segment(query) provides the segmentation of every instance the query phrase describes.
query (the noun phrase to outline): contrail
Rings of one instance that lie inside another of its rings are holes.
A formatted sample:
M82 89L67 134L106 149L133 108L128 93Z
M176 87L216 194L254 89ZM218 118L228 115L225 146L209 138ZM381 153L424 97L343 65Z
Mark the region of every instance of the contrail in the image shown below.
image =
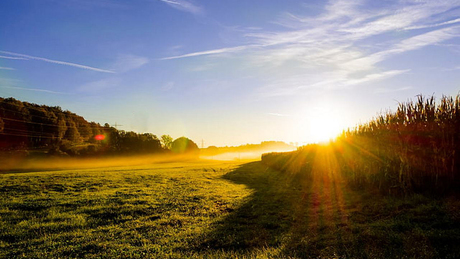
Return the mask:
M115 73L114 71L97 68L79 64L62 61L55 60L39 57L32 56L28 55L11 52L5 51L1 51L0 49L0 53L11 55L27 59L31 59L43 61L47 62L52 63L63 65L71 66L84 69L100 72L109 73ZM16 58L19 59L21 58Z

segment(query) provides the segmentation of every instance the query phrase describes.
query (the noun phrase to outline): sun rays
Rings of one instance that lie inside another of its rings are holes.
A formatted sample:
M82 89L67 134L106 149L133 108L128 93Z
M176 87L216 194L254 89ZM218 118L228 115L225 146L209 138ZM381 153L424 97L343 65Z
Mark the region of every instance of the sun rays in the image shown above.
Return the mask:
M294 211L294 220L290 231L290 235L293 243L299 243L298 238L307 245L313 239L321 240L332 233L336 231L338 240L349 239L350 232L349 219L348 219L350 211L358 203L353 191L344 179L340 161L344 158L340 158L341 154L337 145L327 144L305 146L297 152L295 152L288 158L278 154L278 160L274 162L279 165L283 165L280 170L285 172L286 176L293 185L299 186L298 199L292 200ZM269 161L270 154L266 154L263 160ZM287 245L286 249L290 249Z

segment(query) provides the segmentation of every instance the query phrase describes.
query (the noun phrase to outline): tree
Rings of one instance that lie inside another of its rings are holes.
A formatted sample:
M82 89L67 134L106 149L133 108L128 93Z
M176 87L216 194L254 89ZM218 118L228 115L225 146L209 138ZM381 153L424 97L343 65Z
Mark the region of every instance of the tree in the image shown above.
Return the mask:
M172 142L171 146L171 150L175 153L193 153L197 154L199 151L199 149L197 145L191 140L185 137L180 137Z
M58 136L58 140L61 141L64 137L67 130L67 125L65 116L63 114L59 114L58 119L57 126Z
M163 146L163 148L167 149L171 149L172 144L173 140L173 138L169 135L162 135L161 138L161 142Z
M100 129L103 127L98 124L94 122L90 122L90 126L92 131L92 135L95 136L101 134L102 130Z
M82 118L81 117L81 121L78 125L79 132L84 141L88 141L92 136L92 132L91 125Z
M67 130L66 130L64 138L72 142L80 142L80 135L75 123L73 120L68 120L67 123Z
M157 152L161 150L161 144L156 135L155 135L151 133L145 133L140 135L139 135L142 145L142 151L145 152Z

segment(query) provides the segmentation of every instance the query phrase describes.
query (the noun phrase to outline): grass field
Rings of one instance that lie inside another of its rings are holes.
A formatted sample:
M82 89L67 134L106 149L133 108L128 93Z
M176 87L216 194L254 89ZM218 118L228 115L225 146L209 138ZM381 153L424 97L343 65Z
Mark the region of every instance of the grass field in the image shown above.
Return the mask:
M437 199L419 195L403 198L386 198L352 189L339 180L328 177L327 168L316 168L315 179L301 174L288 174L271 169L259 162L209 161L197 161L164 163L86 169L0 174L0 258L232 258L393 258L397 257L416 258L460 258L460 202L456 196Z

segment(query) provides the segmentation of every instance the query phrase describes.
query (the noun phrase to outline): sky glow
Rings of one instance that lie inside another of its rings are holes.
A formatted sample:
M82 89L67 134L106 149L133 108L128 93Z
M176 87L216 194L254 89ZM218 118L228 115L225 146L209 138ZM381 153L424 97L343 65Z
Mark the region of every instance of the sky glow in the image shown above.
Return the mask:
M115 0L39 0L5 0L0 5L0 96L47 105L57 105L97 122L122 125L119 129L170 135L174 138L186 136L198 143L204 140L205 145L237 145L272 140L303 143L324 140L346 128L363 122L419 94L440 96L458 94L460 89L460 0L442 1L405 0L395 1L288 1L142 0L127 1Z

